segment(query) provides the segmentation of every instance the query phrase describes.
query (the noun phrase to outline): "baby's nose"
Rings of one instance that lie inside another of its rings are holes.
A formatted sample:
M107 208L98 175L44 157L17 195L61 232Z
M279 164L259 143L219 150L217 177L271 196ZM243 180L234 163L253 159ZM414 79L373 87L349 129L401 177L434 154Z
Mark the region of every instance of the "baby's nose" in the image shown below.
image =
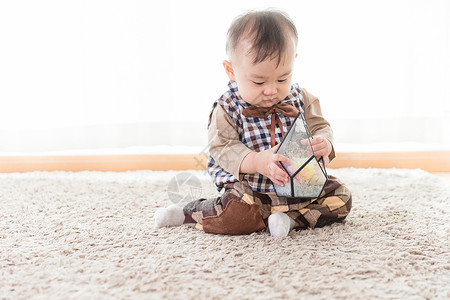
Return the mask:
M270 96L273 95L277 93L276 85L272 84L273 85L267 85L265 91L264 89L264 93L266 96Z

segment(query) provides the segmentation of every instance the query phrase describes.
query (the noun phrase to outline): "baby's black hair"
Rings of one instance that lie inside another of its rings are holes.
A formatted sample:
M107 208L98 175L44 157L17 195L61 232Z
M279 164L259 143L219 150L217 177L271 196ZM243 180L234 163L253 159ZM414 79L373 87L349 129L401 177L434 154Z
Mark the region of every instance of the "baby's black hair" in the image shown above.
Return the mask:
M261 11L251 11L237 17L232 23L228 31L226 47L227 53L230 57L244 34L252 39L253 44L249 52L255 54L253 62L254 64L262 62L268 59L272 59L277 58L277 65L279 65L286 47L294 36L296 44L298 40L298 34L295 26L287 14L278 10L269 9Z

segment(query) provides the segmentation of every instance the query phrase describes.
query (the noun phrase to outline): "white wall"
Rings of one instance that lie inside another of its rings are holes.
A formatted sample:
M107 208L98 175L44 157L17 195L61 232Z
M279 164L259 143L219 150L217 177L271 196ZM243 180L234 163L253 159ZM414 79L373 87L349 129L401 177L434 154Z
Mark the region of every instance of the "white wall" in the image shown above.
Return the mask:
M226 31L234 17L247 9L277 7L288 12L297 25L300 38L295 78L301 85L320 98L324 113L334 127L337 144L405 143L410 142L434 145L450 145L450 2L445 0L383 1L222 1L53 1L0 1L0 152L34 152L71 149L160 145L188 145L202 147L206 145L206 122L212 103L226 88L227 79L222 69Z

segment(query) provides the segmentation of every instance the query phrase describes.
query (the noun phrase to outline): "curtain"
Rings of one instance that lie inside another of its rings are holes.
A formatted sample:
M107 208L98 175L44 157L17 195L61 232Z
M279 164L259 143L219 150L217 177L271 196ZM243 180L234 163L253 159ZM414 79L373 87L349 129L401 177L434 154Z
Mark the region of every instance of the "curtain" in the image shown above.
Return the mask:
M318 1L163 1L43 1L0 1L0 154L34 153L87 149L99 151L110 148L154 147L158 146L206 148L207 144L207 121L213 102L226 90L228 81L221 63L226 58L225 47L226 32L234 17L247 10L275 7L286 11L294 21L299 33L298 57L295 63L294 80L320 99L324 115L331 123L335 133L335 143L354 147L384 144L392 150L400 145L425 145L432 148L450 147L450 1L385 1L328 0Z

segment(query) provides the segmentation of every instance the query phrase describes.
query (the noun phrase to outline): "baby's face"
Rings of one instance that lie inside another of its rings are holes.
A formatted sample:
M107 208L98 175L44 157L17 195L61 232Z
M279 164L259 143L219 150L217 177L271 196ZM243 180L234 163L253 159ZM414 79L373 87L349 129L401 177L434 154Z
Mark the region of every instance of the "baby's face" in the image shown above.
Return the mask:
M247 40L242 40L236 48L232 58L231 64L234 72L230 79L235 80L238 86L239 91L242 97L247 103L260 107L269 107L283 100L289 94L290 90L292 75L296 53L296 49L294 39L288 46L279 65L277 67L277 59L267 60L257 64L253 64L254 55L247 53L251 47L251 43Z

